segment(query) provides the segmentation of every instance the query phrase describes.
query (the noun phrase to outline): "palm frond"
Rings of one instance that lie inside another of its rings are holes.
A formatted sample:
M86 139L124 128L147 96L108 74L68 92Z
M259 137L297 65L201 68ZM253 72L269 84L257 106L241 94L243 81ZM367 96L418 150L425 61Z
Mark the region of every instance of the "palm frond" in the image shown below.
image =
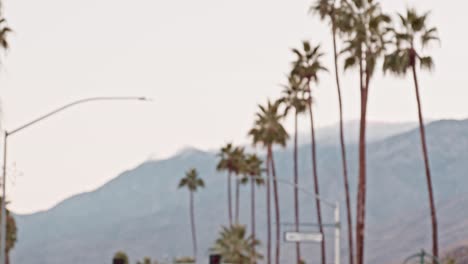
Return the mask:
M181 188L186 186L188 181L186 180L188 179L184 178L179 182L178 188Z
M311 46L309 42L307 41L303 41L303 48L306 54L310 52L311 50ZM312 53L314 53L313 51Z
M421 36L421 44L423 48L427 47L428 46L430 42L435 41L440 42L440 40L438 36L437 35L437 28L434 27L424 32Z
M198 179L197 182L197 186L203 188L205 187L205 184L203 180L202 179Z
M397 14L400 19L401 24L405 27L407 27L408 23L408 22L405 16L401 14Z
M348 70L347 69L355 67L357 65L357 61L358 61L356 57L349 57L345 59L344 68L344 70Z
M292 51L295 55L296 54L299 59L302 59L302 53L297 49L293 48Z
M432 71L434 67L434 63L432 57L428 56L424 57L419 58L420 64L421 69L425 69L431 71Z

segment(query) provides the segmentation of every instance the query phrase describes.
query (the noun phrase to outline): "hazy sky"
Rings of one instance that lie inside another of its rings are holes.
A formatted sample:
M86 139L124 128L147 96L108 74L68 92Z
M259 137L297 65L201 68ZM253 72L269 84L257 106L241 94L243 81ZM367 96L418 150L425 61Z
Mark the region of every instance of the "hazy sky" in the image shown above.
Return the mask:
M0 90L5 126L11 129L63 103L88 96L143 95L154 98L154 103L118 102L96 103L75 108L12 137L10 143L10 178L8 185L12 209L18 212L31 212L48 208L70 195L96 188L121 172L151 158L163 158L188 145L204 149L213 149L228 141L247 143L246 132L252 124L257 104L278 96L293 57L289 48L298 46L305 39L322 44L327 52L331 52L328 28L306 13L312 0L131 0L77 0L5 0L4 13L15 32L11 38L11 49L3 63L0 81ZM431 23L439 27L442 44L429 51L435 56L436 68L434 74L421 76L424 111L428 118L467 118L468 78L464 64L468 58L465 20L468 4L464 1L415 0L411 1L381 0L387 11L404 10L406 5L433 11ZM396 121L417 120L413 87L410 81L378 77L372 82L369 115L371 120ZM321 86L316 89L316 115L319 127L337 122L337 103L333 75L322 76ZM349 120L358 118L359 105L355 73L349 71L343 80L345 117ZM324 60L330 68L333 63L328 55Z

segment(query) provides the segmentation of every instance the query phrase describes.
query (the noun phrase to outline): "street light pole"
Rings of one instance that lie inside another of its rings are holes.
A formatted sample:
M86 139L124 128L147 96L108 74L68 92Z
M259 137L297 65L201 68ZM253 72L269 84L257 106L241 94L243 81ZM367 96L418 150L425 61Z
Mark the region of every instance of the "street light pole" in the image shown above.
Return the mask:
M340 207L338 201L334 203L324 199L320 196L312 192L307 189L300 186L288 180L278 178L274 179L276 182L281 183L292 186L297 189L301 191L314 197L320 202L328 206L329 207L334 209L334 222L335 235L334 233L335 241L335 246L334 250L335 260L334 258L335 264L341 264L341 244L340 246L341 238L341 232L340 211ZM324 236L324 234L321 235Z
M7 144L8 132L4 130L3 136L4 140L3 161L3 168L2 172L3 176L2 189L1 210L0 223L0 263L5 264L6 262L6 224L7 220L6 213L6 183L5 185L6 180L6 176L7 150Z
M144 97L91 97L72 102L60 107L18 127L18 128L9 131L5 130L3 134L4 145L3 154L2 185L1 213L0 220L0 264L6 264L6 228L7 224L6 209L6 197L7 163L7 151L8 141L9 137L37 123L46 119L71 107L77 105L90 102L97 101L117 101L115 100L151 101Z
M434 256L424 251L426 250L422 249L421 252L416 254L412 255L406 259L405 260L403 263L406 264L410 263L411 259L412 260L418 259L421 264L427 263L425 259L429 259L430 262L434 264L441 264L442 262L441 260Z

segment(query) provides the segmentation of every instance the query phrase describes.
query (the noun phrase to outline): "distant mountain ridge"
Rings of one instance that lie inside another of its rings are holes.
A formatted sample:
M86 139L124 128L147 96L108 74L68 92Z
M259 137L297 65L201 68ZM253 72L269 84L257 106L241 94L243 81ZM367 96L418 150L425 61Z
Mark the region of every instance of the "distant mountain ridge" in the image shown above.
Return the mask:
M226 223L225 175L214 171L217 159L213 153L191 149L166 160L150 161L123 173L97 190L71 197L49 210L34 214L16 216L19 229L19 238L17 246L12 254L13 263L57 264L62 263L107 263L114 252L123 248L133 259L151 256L159 259L172 256L189 255L191 247L188 228L187 194L176 189L177 183L188 167L197 167L208 188L197 194L197 214L200 249L202 258L207 256L209 247L216 237L219 226ZM366 257L369 263L391 263L428 246L430 241L427 202L418 131L414 129L403 133L388 133L386 138L382 138L369 144L368 227ZM468 193L463 189L468 183L468 120L444 120L430 123L427 128L430 157L438 206L441 232L441 248L447 248L463 241L468 237L468 212L462 208L468 203ZM340 157L337 145L320 142L318 146L318 164L321 189L324 197L331 200L338 199L343 202L341 173L338 161ZM300 180L306 188L312 188L310 157L310 148L307 144L300 147ZM292 170L292 154L290 149L276 151L278 176L282 178L290 178ZM292 191L289 186L281 185L280 191L283 222L292 221ZM348 147L349 156L352 198L356 195L355 189L357 176L357 147L351 143ZM301 194L301 221L306 222L315 222L314 208L309 196ZM258 207L259 238L264 239L263 229L265 204L263 199L259 198ZM289 263L288 258L294 255L292 244L283 244L283 263ZM307 260L317 256L318 246L305 245ZM243 190L241 208L248 208L248 192ZM324 219L329 222L332 218L332 211L324 208ZM241 217L242 223L248 223L249 215L243 213ZM344 234L342 238L344 257L346 238ZM327 244L331 255L333 244L330 240ZM261 189L257 197L265 197Z
M370 143L384 139L388 137L410 131L419 125L415 122L385 122L369 121L367 125L367 142ZM322 145L335 145L340 144L339 137L339 123L333 125L321 127L316 130L316 140ZM346 144L357 144L359 132L359 121L354 120L344 122L344 136ZM309 132L298 131L298 139L299 145L310 144L311 140ZM256 149L248 144L247 146L243 146L249 151L256 151L262 154L263 150L258 148ZM188 151L195 149L190 147L186 147L176 152L176 155ZM291 134L287 144L291 146L293 143L293 137ZM216 152L219 150L209 150L209 152ZM281 147L275 147L275 149L281 149Z
M367 128L368 132L367 139L368 142L373 142L381 140L391 136L399 134L410 131L418 126L417 122L383 122L369 121L367 124ZM318 129L317 134L317 140L322 144L339 144L339 128L338 123L334 125L325 127ZM345 138L347 144L354 144L358 142L359 134L359 125L360 125L358 120L354 120L352 121L344 122L344 126ZM309 137L303 134L302 137L307 140L305 141L310 143Z

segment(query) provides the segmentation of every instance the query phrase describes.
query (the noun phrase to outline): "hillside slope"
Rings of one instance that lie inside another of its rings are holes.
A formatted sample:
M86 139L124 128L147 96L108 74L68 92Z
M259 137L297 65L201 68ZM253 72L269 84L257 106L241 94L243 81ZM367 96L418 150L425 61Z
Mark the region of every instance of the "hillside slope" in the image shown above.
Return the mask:
M191 249L188 216L188 196L186 192L177 190L177 183L189 167L196 167L205 181L207 188L196 195L196 203L200 256L205 258L220 226L226 223L226 176L215 171L216 157L213 153L191 150L167 160L147 162L136 168L123 173L116 178L95 191L71 197L50 210L30 215L17 216L19 231L18 243L12 255L13 263L24 264L95 263L107 263L115 251L123 249L134 259L148 256L160 258L191 254ZM413 130L368 144L369 166L367 247L366 256L370 263L379 263L400 260L424 247L429 249L430 233L426 187L418 131ZM433 122L427 126L429 149L441 230L441 248L446 248L468 238L468 211L462 210L468 201L468 192L463 189L468 183L468 120L458 121L449 120ZM320 187L326 199L343 201L339 149L335 145L323 144L318 146ZM309 144L300 147L300 183L312 190L312 183ZM291 179L292 165L292 154L290 149L275 152L279 178ZM290 186L280 185L282 222L292 222L293 210L292 190ZM311 197L301 194L301 222L315 222L315 209ZM352 198L356 197L357 149L354 145L349 145L349 157ZM264 240L265 207L263 190L259 190L257 209L259 237ZM241 221L248 224L249 198L247 189L242 192ZM318 245L308 244L303 246L307 259L317 259ZM287 262L294 253L291 244L284 244L281 264ZM327 223L333 219L331 209L324 208L324 218ZM326 235L330 260L333 245L329 230ZM346 237L343 237L343 255L346 251ZM289 226L283 226L283 231L288 230ZM315 228L305 228L302 230L315 230Z

